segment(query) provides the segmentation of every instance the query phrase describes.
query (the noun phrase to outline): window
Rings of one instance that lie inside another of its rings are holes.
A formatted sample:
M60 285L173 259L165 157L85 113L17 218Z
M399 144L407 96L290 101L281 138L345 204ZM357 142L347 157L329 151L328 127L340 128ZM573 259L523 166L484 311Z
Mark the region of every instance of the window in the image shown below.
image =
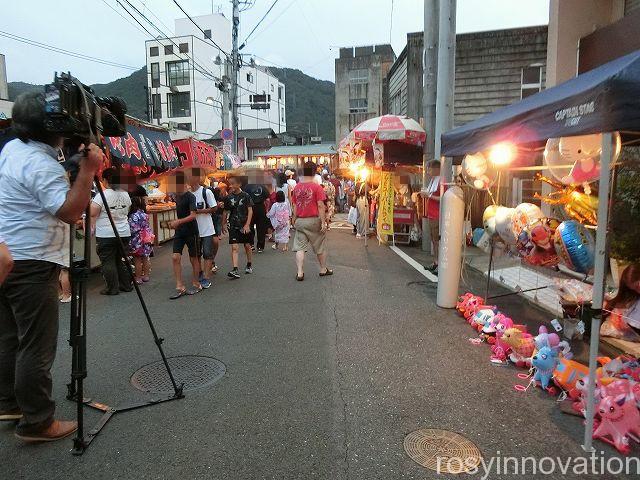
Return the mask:
M251 73L247 73L246 76L247 82L252 84L254 83L253 74Z
M274 90L274 86L272 83L270 86L270 91L272 92L276 91Z
M357 84L358 83L368 83L368 69L354 69L349 71L349 82Z
M152 57L160 55L159 54L159 47L155 46L149 48L149 55Z
M166 70L167 84L169 87L185 85L190 85L190 79L189 60L184 60L182 61L166 62Z
M211 30L209 29L205 29L204 32L204 38L207 39L211 39L212 37Z
M364 121L371 117L372 116L368 113L350 113L349 116L349 130L351 130L357 126Z
M164 54L167 55L173 54L173 45L165 45L164 48Z
M284 122L285 120L285 108L283 107L281 107L281 121Z
M189 51L189 47L188 43L180 43L179 46L179 52L182 53L188 53Z
M282 100L283 96L283 88L284 87L280 86L278 88L278 99L281 100Z
M182 92L178 93L173 93L167 94L169 117L191 117L190 105L191 106L190 96L190 92Z
M162 117L161 102L161 95L159 94L152 94L152 118L155 119L159 119Z
M532 65L527 67L522 68L521 77L521 99L523 99L539 92L542 90L542 67L539 65Z
M177 129L189 131L191 131L192 127L192 124L190 123L177 123Z
M366 98L360 99L349 99L349 113L363 113L367 112L368 108L368 102Z
M151 66L151 86L152 88L156 88L160 87L160 78L159 63L152 63Z

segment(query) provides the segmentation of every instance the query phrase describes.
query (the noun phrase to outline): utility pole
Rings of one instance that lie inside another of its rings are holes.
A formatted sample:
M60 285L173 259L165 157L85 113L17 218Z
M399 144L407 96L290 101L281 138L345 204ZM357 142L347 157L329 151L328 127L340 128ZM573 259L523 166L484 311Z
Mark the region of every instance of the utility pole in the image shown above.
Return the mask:
M435 145L436 101L436 91L438 64L439 0L424 0L424 37L423 41L425 49L423 71L423 110L424 126L427 137L424 148L423 159L423 167L422 190L426 193L427 185L427 164L436 158L434 154ZM425 215L422 219L422 251L430 251L432 247L430 231L428 221Z
M436 109L435 139L434 154L437 159L441 159L441 135L453 127L455 67L456 33L456 0L441 0L439 7L439 24L438 57ZM444 158L441 165L441 192L443 192L444 185L452 182L453 176L451 158Z
M230 101L229 90L229 59L225 57L224 64L224 71L221 82L222 100L222 104L221 113L222 117L221 122L221 129L226 129L229 125L229 106Z
M240 61L239 56L238 45L239 21L240 23L239 12L239 0L233 0L232 27L232 56L231 60L232 64L231 73L231 85L232 119L233 141L232 146L234 154L238 154L238 73Z

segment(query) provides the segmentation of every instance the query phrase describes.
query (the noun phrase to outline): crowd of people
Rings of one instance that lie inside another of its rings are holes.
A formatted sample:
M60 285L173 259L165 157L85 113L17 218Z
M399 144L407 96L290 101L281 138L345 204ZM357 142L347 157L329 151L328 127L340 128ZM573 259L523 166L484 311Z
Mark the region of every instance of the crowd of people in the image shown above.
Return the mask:
M94 234L105 287L99 293L110 296L132 291L134 282L140 285L150 281L154 236L146 209L145 190L132 182L126 171L112 168L104 170L105 153L95 144L81 145L71 162L79 166L72 183L60 160L64 137L47 129L44 94L34 92L18 96L12 110L13 130L17 138L6 143L0 153L0 317L0 421L17 422L15 436L26 442L47 442L67 437L77 430L76 422L56 419L51 372L58 344L59 303L71 300L70 266L72 261L70 242L71 224L85 231L85 242ZM233 176L211 189L200 170L178 171L172 178L177 218L166 225L174 231L172 258L176 287L171 299L194 294L211 286L212 275L219 269L215 262L221 235L227 235L231 248L232 269L226 275L233 280L240 278L240 245L246 255L245 276L253 273L252 254L264 252L269 234L275 248L287 252L292 229L297 281L304 281L305 253L311 249L318 259L320 278L334 274L327 264L327 233L336 196L328 198L314 163L306 163L300 171L297 183L292 172L282 172L273 184L261 182L245 183L241 177ZM182 277L182 256L186 246L192 274L188 289ZM133 276L125 263L130 255L134 261ZM94 178L101 174L101 187L96 195Z

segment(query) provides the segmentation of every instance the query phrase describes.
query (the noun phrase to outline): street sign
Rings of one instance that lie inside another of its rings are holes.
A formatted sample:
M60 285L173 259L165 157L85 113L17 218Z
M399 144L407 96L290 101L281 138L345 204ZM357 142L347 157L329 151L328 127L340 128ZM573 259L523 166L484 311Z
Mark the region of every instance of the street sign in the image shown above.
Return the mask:
M251 103L249 107L253 110L266 110L270 109L270 103Z
M222 146L222 150L224 154L231 154L232 152L232 148L230 144L226 144Z
M222 130L221 135L222 139L226 141L232 141L233 139L233 131L230 129L226 128Z

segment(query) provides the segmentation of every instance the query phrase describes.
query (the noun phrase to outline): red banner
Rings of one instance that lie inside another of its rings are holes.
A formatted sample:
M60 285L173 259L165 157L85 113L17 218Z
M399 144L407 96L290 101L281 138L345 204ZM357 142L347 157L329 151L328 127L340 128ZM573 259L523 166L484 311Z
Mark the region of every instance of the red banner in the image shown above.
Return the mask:
M183 166L186 167L199 167L211 169L217 169L220 153L210 144L190 138L171 141L174 146Z

